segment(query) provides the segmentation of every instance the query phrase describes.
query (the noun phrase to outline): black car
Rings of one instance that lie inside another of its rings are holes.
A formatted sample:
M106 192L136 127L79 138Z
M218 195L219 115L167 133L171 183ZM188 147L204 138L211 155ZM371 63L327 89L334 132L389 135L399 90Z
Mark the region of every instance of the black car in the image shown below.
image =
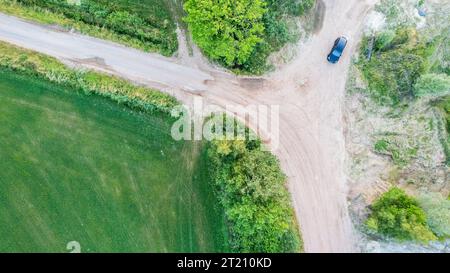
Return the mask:
M337 63L342 55L343 52L347 44L347 40L348 41L346 37L342 36L343 37L340 37L336 40L332 49L330 53L327 58L327 60L331 63Z

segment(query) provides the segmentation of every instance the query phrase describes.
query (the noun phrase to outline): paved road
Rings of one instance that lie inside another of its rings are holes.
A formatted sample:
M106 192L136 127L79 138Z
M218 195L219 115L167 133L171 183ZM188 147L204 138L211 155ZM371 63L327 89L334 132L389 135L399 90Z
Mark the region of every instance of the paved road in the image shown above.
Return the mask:
M278 71L261 79L251 80L240 78L204 65L185 66L180 64L193 63L141 52L96 39L32 24L0 14L0 39L59 58L64 61L115 74L142 84L158 88L173 95L186 104L191 104L194 97L203 97L207 103L212 103L222 106L259 104L280 106L280 126L279 145L274 151L280 160L283 169L287 175L297 218L300 223L306 252L357 252L355 234L348 212L346 197L347 192L344 165L345 156L344 123L341 109L345 91L345 86L351 54L360 35L365 16L377 0L326 0L324 5L325 13L322 28L305 44L298 47L299 53L295 60ZM343 33L350 38L350 44L339 65L328 64L325 58L335 38ZM258 126L249 121L248 125L256 131Z

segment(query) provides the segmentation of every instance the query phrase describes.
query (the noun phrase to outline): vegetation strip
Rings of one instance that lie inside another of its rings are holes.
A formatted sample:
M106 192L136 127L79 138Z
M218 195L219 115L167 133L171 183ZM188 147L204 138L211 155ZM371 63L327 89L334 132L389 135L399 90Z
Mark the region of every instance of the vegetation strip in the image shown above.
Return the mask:
M441 133L440 140L441 138L441 144L443 145L446 156L446 162L447 166L450 166L450 95L439 99L436 104L442 115L442 118L443 122L439 121L439 125L438 126ZM443 127L442 123L444 123Z

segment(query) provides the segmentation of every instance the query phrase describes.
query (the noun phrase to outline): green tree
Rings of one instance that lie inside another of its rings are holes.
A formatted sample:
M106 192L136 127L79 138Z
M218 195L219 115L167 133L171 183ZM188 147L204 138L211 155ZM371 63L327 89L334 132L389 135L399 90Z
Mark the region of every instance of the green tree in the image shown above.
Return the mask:
M230 67L235 67L244 63L248 60L258 43L262 41L262 37L264 33L264 25L262 19L267 10L265 2L261 0L187 0L184 5L187 15L185 19L196 43L210 58L220 61Z
M414 86L418 78L427 71L427 58L430 53L430 45L420 41L417 31L413 29L400 29L395 32L395 37L392 37L392 33L384 32L377 37L373 56L370 61L362 58L360 63L362 70L364 76L368 82L369 87L372 97L380 103L390 105L396 105L405 98L410 97L414 94ZM366 38L362 52L367 52L368 48L368 41Z
M366 222L367 227L371 230L383 235L401 240L415 240L424 242L437 239L437 238L430 229L427 224L426 214L415 199L407 195L403 190L394 187L380 197L371 207L371 213Z

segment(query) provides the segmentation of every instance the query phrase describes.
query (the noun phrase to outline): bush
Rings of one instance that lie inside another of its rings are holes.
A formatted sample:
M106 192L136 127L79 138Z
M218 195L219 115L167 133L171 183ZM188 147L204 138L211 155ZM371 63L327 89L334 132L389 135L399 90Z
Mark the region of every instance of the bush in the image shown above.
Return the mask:
M427 214L427 222L430 227L437 236L445 238L450 238L450 200L445 198L439 193L427 193L419 196L418 200L421 206Z
M226 0L222 1L198 0L186 0L184 7L188 15L185 19L196 43L210 58L221 62L230 67L235 67L246 62L258 43L262 40L262 36L264 32L264 26L262 22L262 18L266 11L264 0Z
M296 3L298 3L298 9L297 7L298 12L299 13L295 14L299 16L302 15L311 9L315 4L315 0L304 0Z
M419 97L426 96L432 96L437 97L446 95L450 94L450 76L443 74L437 74L432 73L426 74L421 76L417 82L414 87L414 92L415 96Z
M437 238L430 229L427 224L427 220L426 215L422 208L420 208L417 201L413 198L408 196L405 192L398 188L392 188L381 196L371 207L371 213L366 222L367 227L371 230L382 235L400 240L415 240L425 242L432 240L436 240Z
M259 140L213 140L208 149L209 158L211 163L212 177L216 187L216 194L224 208L230 231L231 244L234 250L240 252L298 252L301 248L301 243L287 189L285 184L286 179L279 166L277 159L269 152L263 151Z
M443 32L441 35L435 38L436 50L432 58L433 63L432 64L432 71L436 73L444 73L448 75L450 75L450 46L449 37L447 33Z
M438 107L441 109L444 114L445 119L446 123L446 128L448 133L450 134L450 96L447 96L443 98L438 102Z

